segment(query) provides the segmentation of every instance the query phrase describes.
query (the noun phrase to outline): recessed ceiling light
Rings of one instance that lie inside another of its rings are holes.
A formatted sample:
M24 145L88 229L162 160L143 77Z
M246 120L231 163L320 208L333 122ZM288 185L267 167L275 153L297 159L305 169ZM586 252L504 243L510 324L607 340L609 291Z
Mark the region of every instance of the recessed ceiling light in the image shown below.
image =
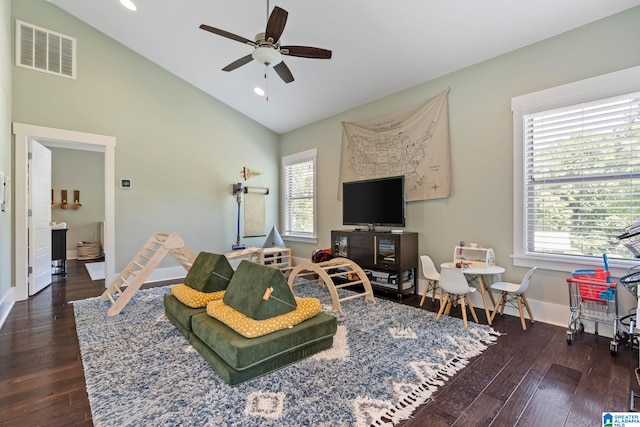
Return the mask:
M136 11L137 9L136 5L130 0L120 0L121 4L125 6L128 9L132 11Z
M265 91L261 88L259 87L255 87L254 90L254 92L260 96L264 96L265 95Z

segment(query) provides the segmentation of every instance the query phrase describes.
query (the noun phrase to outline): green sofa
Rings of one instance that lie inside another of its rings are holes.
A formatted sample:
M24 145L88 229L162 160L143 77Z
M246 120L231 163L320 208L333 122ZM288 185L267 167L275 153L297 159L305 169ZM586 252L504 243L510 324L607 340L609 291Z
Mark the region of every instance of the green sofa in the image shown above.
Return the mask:
M337 328L337 321L335 317L322 312L292 327L254 338L247 338L206 313L206 308L189 308L170 293L164 296L165 315L189 341L198 352L223 379L227 384L236 385L276 370L331 347ZM263 318L291 310L288 306L293 297L288 299L281 296L291 292L285 278L279 270L243 260L231 279L223 301L253 318ZM228 262L224 256L205 253L200 253L198 257L222 257L224 261L219 258L217 262L203 263L203 269L212 269L208 274L197 272L200 281L214 275L228 277ZM265 287L276 289L281 298L277 298L272 302L285 301L274 313L273 305L261 302ZM197 287L197 283L190 284L189 275L195 276L194 268L201 269L195 262L184 281L186 285Z

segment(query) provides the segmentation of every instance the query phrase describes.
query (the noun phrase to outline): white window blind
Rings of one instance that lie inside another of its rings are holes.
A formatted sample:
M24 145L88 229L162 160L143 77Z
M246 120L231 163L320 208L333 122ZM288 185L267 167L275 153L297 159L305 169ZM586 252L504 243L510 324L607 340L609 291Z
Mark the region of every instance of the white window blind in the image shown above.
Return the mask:
M316 149L307 151L283 157L284 201L284 235L315 238L316 186Z
M523 115L524 159L524 237L527 254L551 254L590 257L601 257L604 252L611 258L632 258L631 254L617 239L627 226L640 219L640 91L619 96Z

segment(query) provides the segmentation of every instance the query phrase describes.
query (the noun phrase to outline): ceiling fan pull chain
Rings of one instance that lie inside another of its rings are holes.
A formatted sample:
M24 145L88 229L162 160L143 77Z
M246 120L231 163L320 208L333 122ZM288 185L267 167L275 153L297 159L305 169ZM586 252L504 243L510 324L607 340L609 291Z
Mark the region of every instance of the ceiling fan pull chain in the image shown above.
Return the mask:
M265 74L266 86L266 96L265 98L267 103L269 100L269 89L268 70L268 66L265 66Z

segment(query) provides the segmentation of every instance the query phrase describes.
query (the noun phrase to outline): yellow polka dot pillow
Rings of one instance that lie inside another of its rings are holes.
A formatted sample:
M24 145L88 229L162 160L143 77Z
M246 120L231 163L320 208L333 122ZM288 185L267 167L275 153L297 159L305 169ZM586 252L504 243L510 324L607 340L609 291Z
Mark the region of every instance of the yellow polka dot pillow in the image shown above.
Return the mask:
M181 302L186 305L193 308L198 308L205 307L209 301L220 300L224 297L225 290L208 293L201 292L185 284L177 284L172 286L171 291L172 295Z
M314 316L322 311L321 302L316 298L303 298L295 297L297 304L297 308L290 312L263 320L255 320L245 315L232 307L227 305L222 301L212 301L207 304L207 313L212 317L227 325L238 333L248 338L253 338L261 336L287 328L295 325Z

